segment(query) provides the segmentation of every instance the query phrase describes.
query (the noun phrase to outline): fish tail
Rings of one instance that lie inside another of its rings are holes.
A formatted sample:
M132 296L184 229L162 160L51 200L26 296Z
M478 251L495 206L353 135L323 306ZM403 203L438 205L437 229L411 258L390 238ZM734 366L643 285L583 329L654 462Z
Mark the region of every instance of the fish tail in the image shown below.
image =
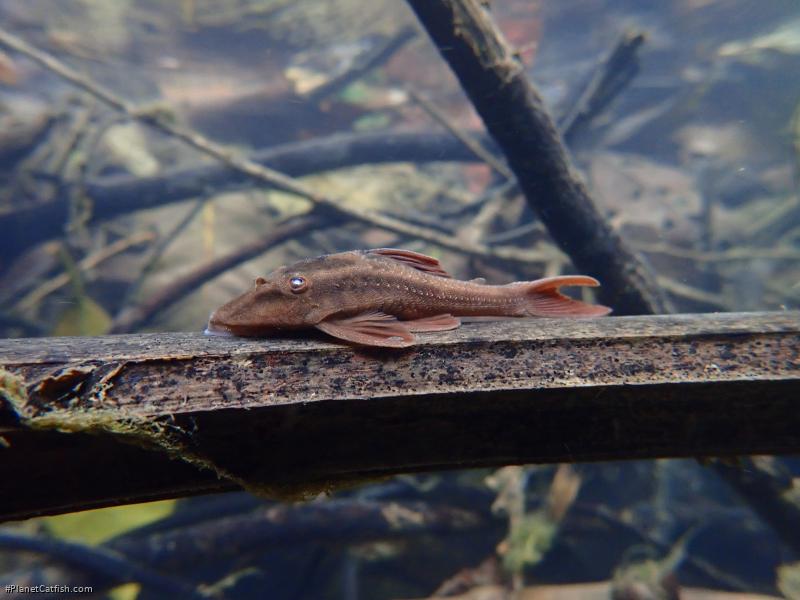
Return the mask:
M605 306L587 303L573 299L560 293L559 288L563 286L599 286L599 282L592 277L576 275L574 276L560 276L541 279L523 284L525 288L524 294L527 301L524 310L527 315L541 317L591 317L604 316L611 312L610 308Z

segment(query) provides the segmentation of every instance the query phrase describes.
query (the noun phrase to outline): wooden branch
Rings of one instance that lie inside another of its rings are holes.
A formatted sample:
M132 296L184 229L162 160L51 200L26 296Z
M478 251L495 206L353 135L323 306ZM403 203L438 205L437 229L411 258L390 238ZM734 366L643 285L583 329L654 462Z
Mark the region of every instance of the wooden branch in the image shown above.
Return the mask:
M281 497L303 495L345 483L402 472L534 462L560 462L651 457L800 452L800 312L609 318L596 320L515 320L469 323L456 331L424 335L417 346L401 351L354 349L317 336L260 340L206 337L198 333L74 338L0 340L0 477L14 492L0 495L0 518L11 518L238 487Z
M796 500L793 499L795 482L793 474L778 461L771 460L767 457L741 459L735 466L725 461L714 461L710 466L741 495L765 523L769 524L780 539L795 553L800 552L800 513Z
M20 53L133 120L140 122L177 139L247 177L257 183L293 194L310 201L316 206L361 223L428 241L452 250L461 251L465 245L449 236L411 225L402 221L369 211L340 199L323 195L295 178L259 163L246 156L237 153L208 139L198 132L178 124L156 111L139 110L133 104L104 88L87 76L77 72L53 56L34 47L23 40L0 28L0 47L6 47ZM487 247L472 244L472 250L479 254L491 252ZM28 224L33 226L27 214ZM0 220L0 228L4 226Z
M35 47L7 31L0 29L0 45L22 54L46 69L131 119L143 123L179 140L202 153L207 155L259 182L274 188L299 195L315 202L321 202L326 199L283 174L256 163L245 157L241 157L230 150L206 138L199 133L176 123L156 110L140 110L132 103L100 85L87 75L79 73L54 56Z
M122 253L129 249L154 240L157 235L152 231L140 231L118 240L85 257L77 263L77 267L82 274L95 268L107 260ZM46 297L70 283L70 274L65 272L58 275L44 282L23 297L15 306L16 311L27 311L33 309Z
M416 28L411 26L405 26L398 31L378 47L359 56L349 70L313 89L306 96L307 101L318 103L340 92L353 83L387 62L401 49L409 42L415 38L417 34Z
M480 0L408 0L409 4L456 76L490 133L504 153L529 204L547 227L554 240L579 270L598 277L602 282L601 298L619 314L643 314L668 312L667 302L646 266L612 229L595 207L586 187L573 165L538 92Z
M463 531L489 525L488 511L476 511L440 504L433 504L421 501L353 499L348 498L317 502L282 504L261 507L222 519L202 522L136 539L123 537L107 543L107 547L143 564L159 565L161 569L180 569L182 565L203 561L209 547L218 548L216 554L220 559L244 556L293 543L300 539L309 542L353 543L406 538L422 535Z
M620 90L626 87L638 73L640 68L638 52L645 40L644 33L630 30L623 33L610 53L601 66L593 75L570 110L558 120L558 125L566 144L571 145L577 134L583 131L591 120L603 111L618 94Z
M121 584L132 581L164 598L211 598L223 600L232 596L212 593L201 588L194 590L178 577L192 565L208 564L210 547L215 549L214 556L217 561L236 559L243 562L278 548L309 543L356 544L473 531L480 528L487 532L493 524L488 511L473 511L445 504L413 500L378 500L347 498L321 502L289 503L254 506L249 510L202 520L148 533L142 527L96 546L67 542L47 536L0 530L0 551L23 551L38 554L47 561L48 569L33 569L22 564L17 571L6 570L0 577L0 586L25 581L27 586L45 585L91 586L95 595Z
M431 101L411 88L407 88L408 96L418 105L436 122L447 130L474 154L476 158L484 162L496 173L506 180L513 179L514 175L501 159L489 150L483 147L481 143L457 125Z
M250 161L294 177L366 164L378 164L400 162L424 163L433 161L472 162L480 159L470 148L450 134L390 131L371 133L348 133L270 147L256 152L249 157ZM120 175L100 177L84 182L85 192L93 201L92 219L96 222L110 219L124 214L226 190L253 181L244 172L219 163L203 164L167 169L151 177ZM0 228L6 235L0 236L0 255L13 256L32 245L60 235L69 213L69 193L63 193L51 201L41 203L31 202L12 211L0 212ZM632 34L621 41L592 81L599 80L604 84L591 87L590 93L582 94L572 112L580 112L583 118L569 121L563 137L569 139L601 110L613 94L619 92L628 79L618 82L610 89L605 84L616 67L628 74L632 70L617 58L620 46L631 51L623 56L632 63L636 62L635 47L631 48L625 41L636 36ZM464 133L478 145L495 152L494 141L481 130ZM396 40L403 43L405 33L401 32ZM396 46L389 44L387 51L395 50ZM31 48L23 43L26 50Z
M435 161L476 162L478 158L449 133L382 132L341 134L262 149L251 155L250 160L295 177L367 164L381 164L401 162L425 163ZM85 182L85 192L93 201L93 222L100 222L133 212L183 201L207 194L208 190L220 192L249 184L253 181L241 172L219 163L204 163L186 167L170 168L150 177L127 175L102 176ZM0 255L11 255L35 244L61 235L69 212L69 195L62 194L53 200L39 203L31 202L13 211L0 212ZM492 146L492 142L481 132L471 132L482 144Z
M336 134L331 136L270 147L256 152L250 156L250 160L295 177L368 164L407 162L418 164L437 161L454 162L472 162L482 159L460 140L450 134L390 131ZM210 191L219 192L247 184L250 180L245 174L220 163L202 164L169 169L149 177L118 175L99 177L85 183L86 193L93 201L92 217L95 222L107 220L131 212L182 201L206 194ZM62 194L52 201L30 205L11 212L0 212L0 229L8 234L0 237L0 254L15 254L31 245L61 235L68 213L69 195ZM572 121L564 132L565 140L576 135L579 129L600 110L610 93L601 85L592 89L601 94L603 99L582 95L577 105L587 107L585 118ZM481 130L464 133L479 146L496 151L494 141ZM611 65L604 63L601 72L605 78Z
M202 198L197 200L183 218L168 231L160 236L157 242L149 248L145 262L139 269L136 277L126 290L120 307L113 320L118 321L140 298L140 292L146 280L156 268L167 250L193 222L197 216L207 205L208 199Z
M144 567L127 559L124 555L109 549L95 547L50 537L32 535L14 531L0 531L0 550L7 552L25 552L39 554L51 560L85 572L95 580L102 582L102 587L106 589L114 584L137 582L147 589L158 593L163 596L205 600L218 597L195 589L189 584L167 575L163 575L154 567ZM7 589L6 594L11 595Z

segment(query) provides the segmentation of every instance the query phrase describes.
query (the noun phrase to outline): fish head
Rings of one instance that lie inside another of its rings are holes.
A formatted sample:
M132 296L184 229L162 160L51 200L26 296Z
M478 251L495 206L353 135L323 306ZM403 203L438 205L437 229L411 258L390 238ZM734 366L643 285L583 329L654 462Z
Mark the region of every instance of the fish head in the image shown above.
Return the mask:
M214 335L229 335L255 337L269 334L277 331L310 327L316 325L323 317L315 290L313 275L294 267L279 267L266 277L260 277L255 280L253 288L215 310L209 318L206 334Z

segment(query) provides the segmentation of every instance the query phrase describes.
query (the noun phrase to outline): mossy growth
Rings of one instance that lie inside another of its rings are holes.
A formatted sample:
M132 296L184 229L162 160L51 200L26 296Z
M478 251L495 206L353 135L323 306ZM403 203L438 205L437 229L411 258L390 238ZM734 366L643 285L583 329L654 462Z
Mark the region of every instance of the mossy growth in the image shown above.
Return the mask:
M213 458L191 443L192 433L175 424L170 414L156 417L134 414L122 407L116 408L55 408L43 412L40 407L31 402L26 381L22 377L0 368L0 397L16 416L21 426L40 431L56 431L69 434L84 434L113 436L121 442L135 445L148 450L166 453L170 457L213 472L220 478L233 482L252 494L267 498L286 501L305 500L340 489L385 479L382 475L338 477L334 480L280 482L242 477L219 465ZM99 394L105 394L112 385L107 377L99 386Z
M64 433L82 433L100 435L113 435L123 442L133 444L146 449L166 452L170 457L183 460L198 467L212 470L222 478L231 478L230 474L225 472L206 458L189 451L183 441L186 433L163 416L156 418L133 414L121 408L55 409L45 412L32 408L25 379L0 367L0 397L10 408L22 426L39 431L58 431Z

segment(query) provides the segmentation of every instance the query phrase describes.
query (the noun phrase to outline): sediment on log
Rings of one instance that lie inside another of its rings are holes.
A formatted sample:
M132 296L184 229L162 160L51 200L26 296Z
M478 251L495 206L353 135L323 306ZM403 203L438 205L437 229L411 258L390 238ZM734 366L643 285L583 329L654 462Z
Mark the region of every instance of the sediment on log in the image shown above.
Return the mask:
M516 320L468 323L456 331L422 335L419 344L406 350L360 349L340 345L320 336L257 340L229 339L190 334L151 334L102 337L0 340L0 476L14 491L0 495L0 517L5 519L240 487L276 497L295 497L347 483L404 472L536 462L558 462L655 457L798 452L800 423L800 312L607 318L596 320Z

